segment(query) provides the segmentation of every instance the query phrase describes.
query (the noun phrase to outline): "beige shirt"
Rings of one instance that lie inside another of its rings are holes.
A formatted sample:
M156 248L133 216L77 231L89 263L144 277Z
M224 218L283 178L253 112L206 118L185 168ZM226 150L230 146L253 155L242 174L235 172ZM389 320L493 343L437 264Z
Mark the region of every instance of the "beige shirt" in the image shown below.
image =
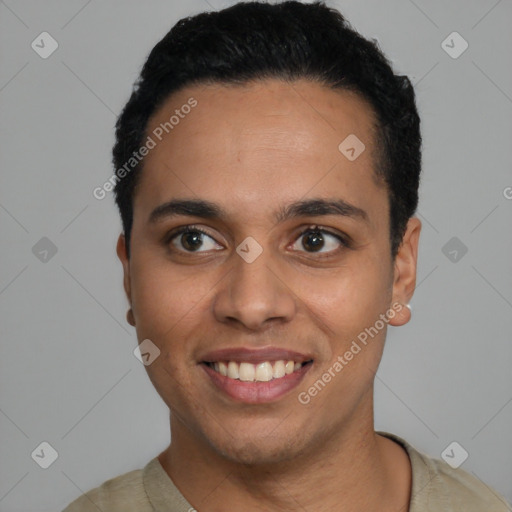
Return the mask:
M412 469L412 488L409 512L512 512L512 508L492 489L462 469L453 469L442 460L433 459L418 451L398 436L383 432L378 433L395 441L405 448L410 458ZM72 502L63 512L195 512L193 508L176 487L155 456L143 469L132 471L111 479Z

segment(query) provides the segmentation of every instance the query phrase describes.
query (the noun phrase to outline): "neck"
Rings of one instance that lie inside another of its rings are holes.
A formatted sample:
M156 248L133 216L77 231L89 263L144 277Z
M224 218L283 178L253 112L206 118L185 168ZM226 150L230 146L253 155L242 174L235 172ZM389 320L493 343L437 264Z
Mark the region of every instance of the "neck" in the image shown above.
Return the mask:
M248 465L227 460L202 439L171 415L172 444L159 457L160 462L177 487L193 506L200 510L207 504L209 511L214 512L236 509L264 512L305 510L354 512L362 510L398 511L407 512L410 495L410 463L407 455L401 447L392 441L376 434L373 427L373 406L365 414L353 417L350 425L340 428L307 451L297 455L290 461L265 465Z

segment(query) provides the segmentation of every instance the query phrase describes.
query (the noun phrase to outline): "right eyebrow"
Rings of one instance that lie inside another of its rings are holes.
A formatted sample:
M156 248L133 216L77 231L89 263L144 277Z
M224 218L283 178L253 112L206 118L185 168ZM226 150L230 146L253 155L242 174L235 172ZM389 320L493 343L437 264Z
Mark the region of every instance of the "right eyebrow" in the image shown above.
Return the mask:
M192 216L210 219L225 219L227 215L217 204L204 200L171 200L156 207L151 213L149 217L149 223L155 223L166 218L183 215L184 216Z

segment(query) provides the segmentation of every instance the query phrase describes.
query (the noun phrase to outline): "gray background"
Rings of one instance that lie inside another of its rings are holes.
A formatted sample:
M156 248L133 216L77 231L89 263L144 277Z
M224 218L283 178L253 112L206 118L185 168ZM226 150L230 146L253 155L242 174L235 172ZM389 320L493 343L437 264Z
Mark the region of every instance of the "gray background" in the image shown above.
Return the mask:
M91 193L109 177L114 122L150 49L180 17L234 3L220 0L162 1L50 1L0 0L0 77L1 169L0 206L2 261L0 269L1 346L0 397L0 511L58 511L81 493L107 479L143 465L168 445L168 412L132 351L137 345L135 333L125 320L127 305L122 288L121 266L114 253L120 223L111 195L99 202ZM418 213L423 222L419 259L418 286L412 302L413 320L402 328L390 328L385 353L376 382L376 428L399 434L421 450L436 458L454 439L470 453L462 468L476 475L512 501L512 236L512 173L512 71L510 66L512 3L506 0L332 1L366 37L376 38L399 72L408 74L416 85L424 138L424 170ZM42 441L51 443L59 457L48 469L39 468L30 455ZM450 57L440 45L452 31L458 31L470 46L457 60ZM31 42L45 30L60 44L56 52L44 60L31 47ZM44 236L57 247L57 253L41 262L31 249ZM454 236L458 245L442 248ZM461 258L461 242L469 250Z

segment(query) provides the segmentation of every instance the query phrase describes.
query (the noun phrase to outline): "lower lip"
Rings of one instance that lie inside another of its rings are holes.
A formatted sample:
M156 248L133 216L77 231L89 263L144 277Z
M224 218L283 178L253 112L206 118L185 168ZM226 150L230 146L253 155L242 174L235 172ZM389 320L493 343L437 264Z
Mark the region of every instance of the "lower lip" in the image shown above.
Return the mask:
M253 404L258 404L271 402L279 399L296 387L301 381L312 365L312 363L305 364L298 370L281 378L275 379L265 382L247 382L229 378L220 374L206 364L200 364L215 386L233 399L241 402Z

